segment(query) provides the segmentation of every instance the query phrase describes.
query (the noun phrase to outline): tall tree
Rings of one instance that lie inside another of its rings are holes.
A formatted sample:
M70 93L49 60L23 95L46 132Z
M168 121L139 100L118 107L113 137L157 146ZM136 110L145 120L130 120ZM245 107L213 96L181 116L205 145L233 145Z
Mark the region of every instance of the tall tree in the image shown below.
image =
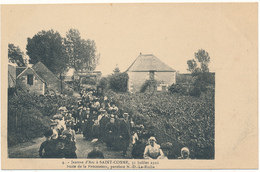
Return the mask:
M187 61L188 67L188 69L187 70L191 72L193 77L195 78L193 84L193 89L191 92L192 95L198 96L202 93L200 92L206 91L206 86L208 85L209 81L209 76L210 78L209 72L209 68L208 66L210 62L210 58L209 54L205 50L201 49L196 53L195 54L195 59L189 60Z
M8 57L9 61L11 61L15 63L19 66L22 67L20 66L25 66L24 58L24 54L19 47L20 46L16 46L13 44L8 44Z
M26 48L27 50L27 54L30 58L29 62L33 64L35 64L39 61L40 61L54 73L54 74L59 75L66 69L67 65L67 58L65 48L63 43L63 39L57 31L55 33L53 30L45 31L44 30L39 32L31 38L27 38L27 44Z
M116 66L114 70L113 69L114 74L121 72L120 71L120 70L117 64L116 65Z
M188 67L188 69L187 70L191 72L191 73L196 75L197 74L210 72L209 71L208 65L210 61L210 57L208 53L208 52L204 51L206 50L201 49L196 53L195 54L195 59L189 60L187 61ZM197 64L199 63L200 65Z
M66 37L64 41L66 47L66 51L68 55L69 59L69 63L71 67L75 68L75 70L82 70L82 71L86 70L91 71L95 70L96 66L98 63L100 55L98 54L97 56L96 52L96 48L95 41L88 39L86 40L81 38L80 33L77 29L71 29L66 33Z

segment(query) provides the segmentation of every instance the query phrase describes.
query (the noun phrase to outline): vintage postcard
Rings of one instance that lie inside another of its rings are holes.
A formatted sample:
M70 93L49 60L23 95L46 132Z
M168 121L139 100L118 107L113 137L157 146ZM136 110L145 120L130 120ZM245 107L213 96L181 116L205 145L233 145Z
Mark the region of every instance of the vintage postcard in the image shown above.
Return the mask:
M1 5L1 139L2 169L98 169L102 170L115 169L258 169L258 3L131 3L45 4Z

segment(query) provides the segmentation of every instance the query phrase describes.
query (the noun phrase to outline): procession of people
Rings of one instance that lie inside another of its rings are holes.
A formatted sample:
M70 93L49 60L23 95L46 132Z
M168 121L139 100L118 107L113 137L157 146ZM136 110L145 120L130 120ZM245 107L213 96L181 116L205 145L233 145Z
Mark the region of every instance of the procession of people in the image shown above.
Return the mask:
M76 152L77 148L76 143L76 134L81 135L93 145L93 149L86 158L106 158L102 152L98 148L100 144L104 144L109 150L120 151L123 153L121 158L148 159L168 159L168 154L167 150L171 149L171 145L164 146L163 149L156 141L155 134L147 129L142 124L138 125L135 125L130 115L123 110L117 107L113 98L109 98L98 92L94 89L85 89L80 92L80 96L78 99L77 105L72 105L68 107L63 106L59 108L57 114L53 115L52 122L50 129L44 133L46 140L41 145L39 151L39 156L43 158L77 158ZM181 150L181 155L184 155L179 159L189 159L189 150L187 148ZM127 152L131 152L130 155L127 156Z

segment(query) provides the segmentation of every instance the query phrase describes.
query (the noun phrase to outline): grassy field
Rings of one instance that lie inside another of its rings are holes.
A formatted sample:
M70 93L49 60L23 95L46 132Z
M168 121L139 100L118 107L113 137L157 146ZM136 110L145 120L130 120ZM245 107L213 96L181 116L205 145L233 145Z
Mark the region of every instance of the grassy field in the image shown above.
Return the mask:
M178 94L173 94L164 92L150 93L137 93L133 94L129 93L121 94L117 94L113 92L108 92L107 95L114 98L120 108L122 108L129 113L137 124L143 123L146 128L153 130L159 143L170 141L174 146L174 152L179 156L181 147L186 146L191 150L191 157L198 159L214 159L215 117L215 112L214 89L203 94L199 97L185 96Z

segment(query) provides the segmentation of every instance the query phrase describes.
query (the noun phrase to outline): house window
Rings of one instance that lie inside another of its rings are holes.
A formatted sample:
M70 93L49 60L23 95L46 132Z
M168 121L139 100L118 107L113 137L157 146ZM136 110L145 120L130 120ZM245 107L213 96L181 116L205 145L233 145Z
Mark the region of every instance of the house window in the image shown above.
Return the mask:
M27 76L27 84L29 85L33 85L33 75L29 74Z
M155 71L150 71L149 74L149 78L150 80L154 80Z

